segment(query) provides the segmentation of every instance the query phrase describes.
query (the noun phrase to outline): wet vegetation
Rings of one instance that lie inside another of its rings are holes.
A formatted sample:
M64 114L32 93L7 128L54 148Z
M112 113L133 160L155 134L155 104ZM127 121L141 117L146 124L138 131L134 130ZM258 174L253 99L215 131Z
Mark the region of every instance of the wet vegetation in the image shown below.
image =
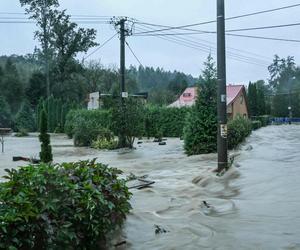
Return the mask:
M47 164L31 165L22 167L17 170L6 170L7 174L4 179L8 180L0 184L0 249L98 249L104 246L109 234L119 227L123 222L131 207L128 201L131 195L125 184L125 180L118 178L122 171L91 161L82 161L84 162L67 163L52 165Z

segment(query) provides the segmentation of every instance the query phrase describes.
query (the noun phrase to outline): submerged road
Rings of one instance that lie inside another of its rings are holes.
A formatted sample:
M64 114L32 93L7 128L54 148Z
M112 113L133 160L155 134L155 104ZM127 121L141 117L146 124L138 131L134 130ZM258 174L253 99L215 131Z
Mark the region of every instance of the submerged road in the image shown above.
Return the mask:
M63 135L51 136L55 162L83 160L97 157L99 161L122 169L126 175L133 173L138 176L147 175L149 180L155 181L154 187L140 190L132 189L133 195L131 202L133 208L126 221L121 234L115 238L115 243L126 240L126 244L116 249L142 250L175 250L213 249L226 250L254 249L259 250L278 249L289 250L300 249L300 126L292 125L282 125L263 128L253 132L239 151L235 161L240 167L234 167L221 178L217 177L212 173L212 169L216 167L216 154L187 157L183 150L183 142L178 139L168 139L166 146L159 146L155 143L148 141L136 146L138 150L128 151L99 151L88 148L74 148L71 141ZM6 150L4 154L0 154L0 175L5 168L17 167L22 162L12 163L12 156L38 156L39 145L37 134L30 137L22 138L6 137Z

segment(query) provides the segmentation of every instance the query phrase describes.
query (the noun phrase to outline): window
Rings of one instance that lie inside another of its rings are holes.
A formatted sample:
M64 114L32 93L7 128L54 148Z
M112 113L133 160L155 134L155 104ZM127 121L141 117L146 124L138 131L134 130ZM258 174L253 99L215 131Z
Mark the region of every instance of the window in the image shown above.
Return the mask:
M191 97L191 93L183 93L183 97Z

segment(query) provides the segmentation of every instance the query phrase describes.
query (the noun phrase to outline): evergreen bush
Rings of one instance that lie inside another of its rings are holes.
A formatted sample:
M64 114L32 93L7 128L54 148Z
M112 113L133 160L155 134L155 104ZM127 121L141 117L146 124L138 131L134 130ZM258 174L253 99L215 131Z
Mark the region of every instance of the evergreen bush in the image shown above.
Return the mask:
M34 113L32 110L28 101L24 101L22 104L22 105L16 116L15 121L15 126L18 131L24 130L28 132L32 132L36 131L36 129Z
M40 123L40 132L39 139L41 143L41 147L40 158L41 162L48 163L52 161L53 159L52 153L52 149L50 143L50 136L47 132L47 114L45 110L43 110L41 114Z
M210 55L207 60L208 61L204 63L205 67L203 71L203 81L198 89L198 96L196 102L186 120L186 124L184 128L184 146L185 150L188 155L203 154L215 152L217 149L217 95L216 91L217 87L217 81L216 70L215 66Z
M125 180L119 179L121 171L93 161L81 161L81 162L57 164L53 166L41 163L37 166L29 165L18 169L6 170L7 176L3 177L8 181L0 183L0 249L31 249L35 250L46 249L103 249L109 239L109 234L122 225L127 214L131 208L129 201L131 195L125 184Z

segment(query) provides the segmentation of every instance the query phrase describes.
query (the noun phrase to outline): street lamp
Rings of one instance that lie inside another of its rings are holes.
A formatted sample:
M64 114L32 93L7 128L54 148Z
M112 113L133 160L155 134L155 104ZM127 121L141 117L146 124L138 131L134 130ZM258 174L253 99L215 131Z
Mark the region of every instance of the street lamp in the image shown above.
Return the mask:
M292 81L296 79L295 75L294 77L289 78L288 82L289 92L289 104L288 108L289 114L289 124L291 124L292 116L292 112L291 97L291 87Z

